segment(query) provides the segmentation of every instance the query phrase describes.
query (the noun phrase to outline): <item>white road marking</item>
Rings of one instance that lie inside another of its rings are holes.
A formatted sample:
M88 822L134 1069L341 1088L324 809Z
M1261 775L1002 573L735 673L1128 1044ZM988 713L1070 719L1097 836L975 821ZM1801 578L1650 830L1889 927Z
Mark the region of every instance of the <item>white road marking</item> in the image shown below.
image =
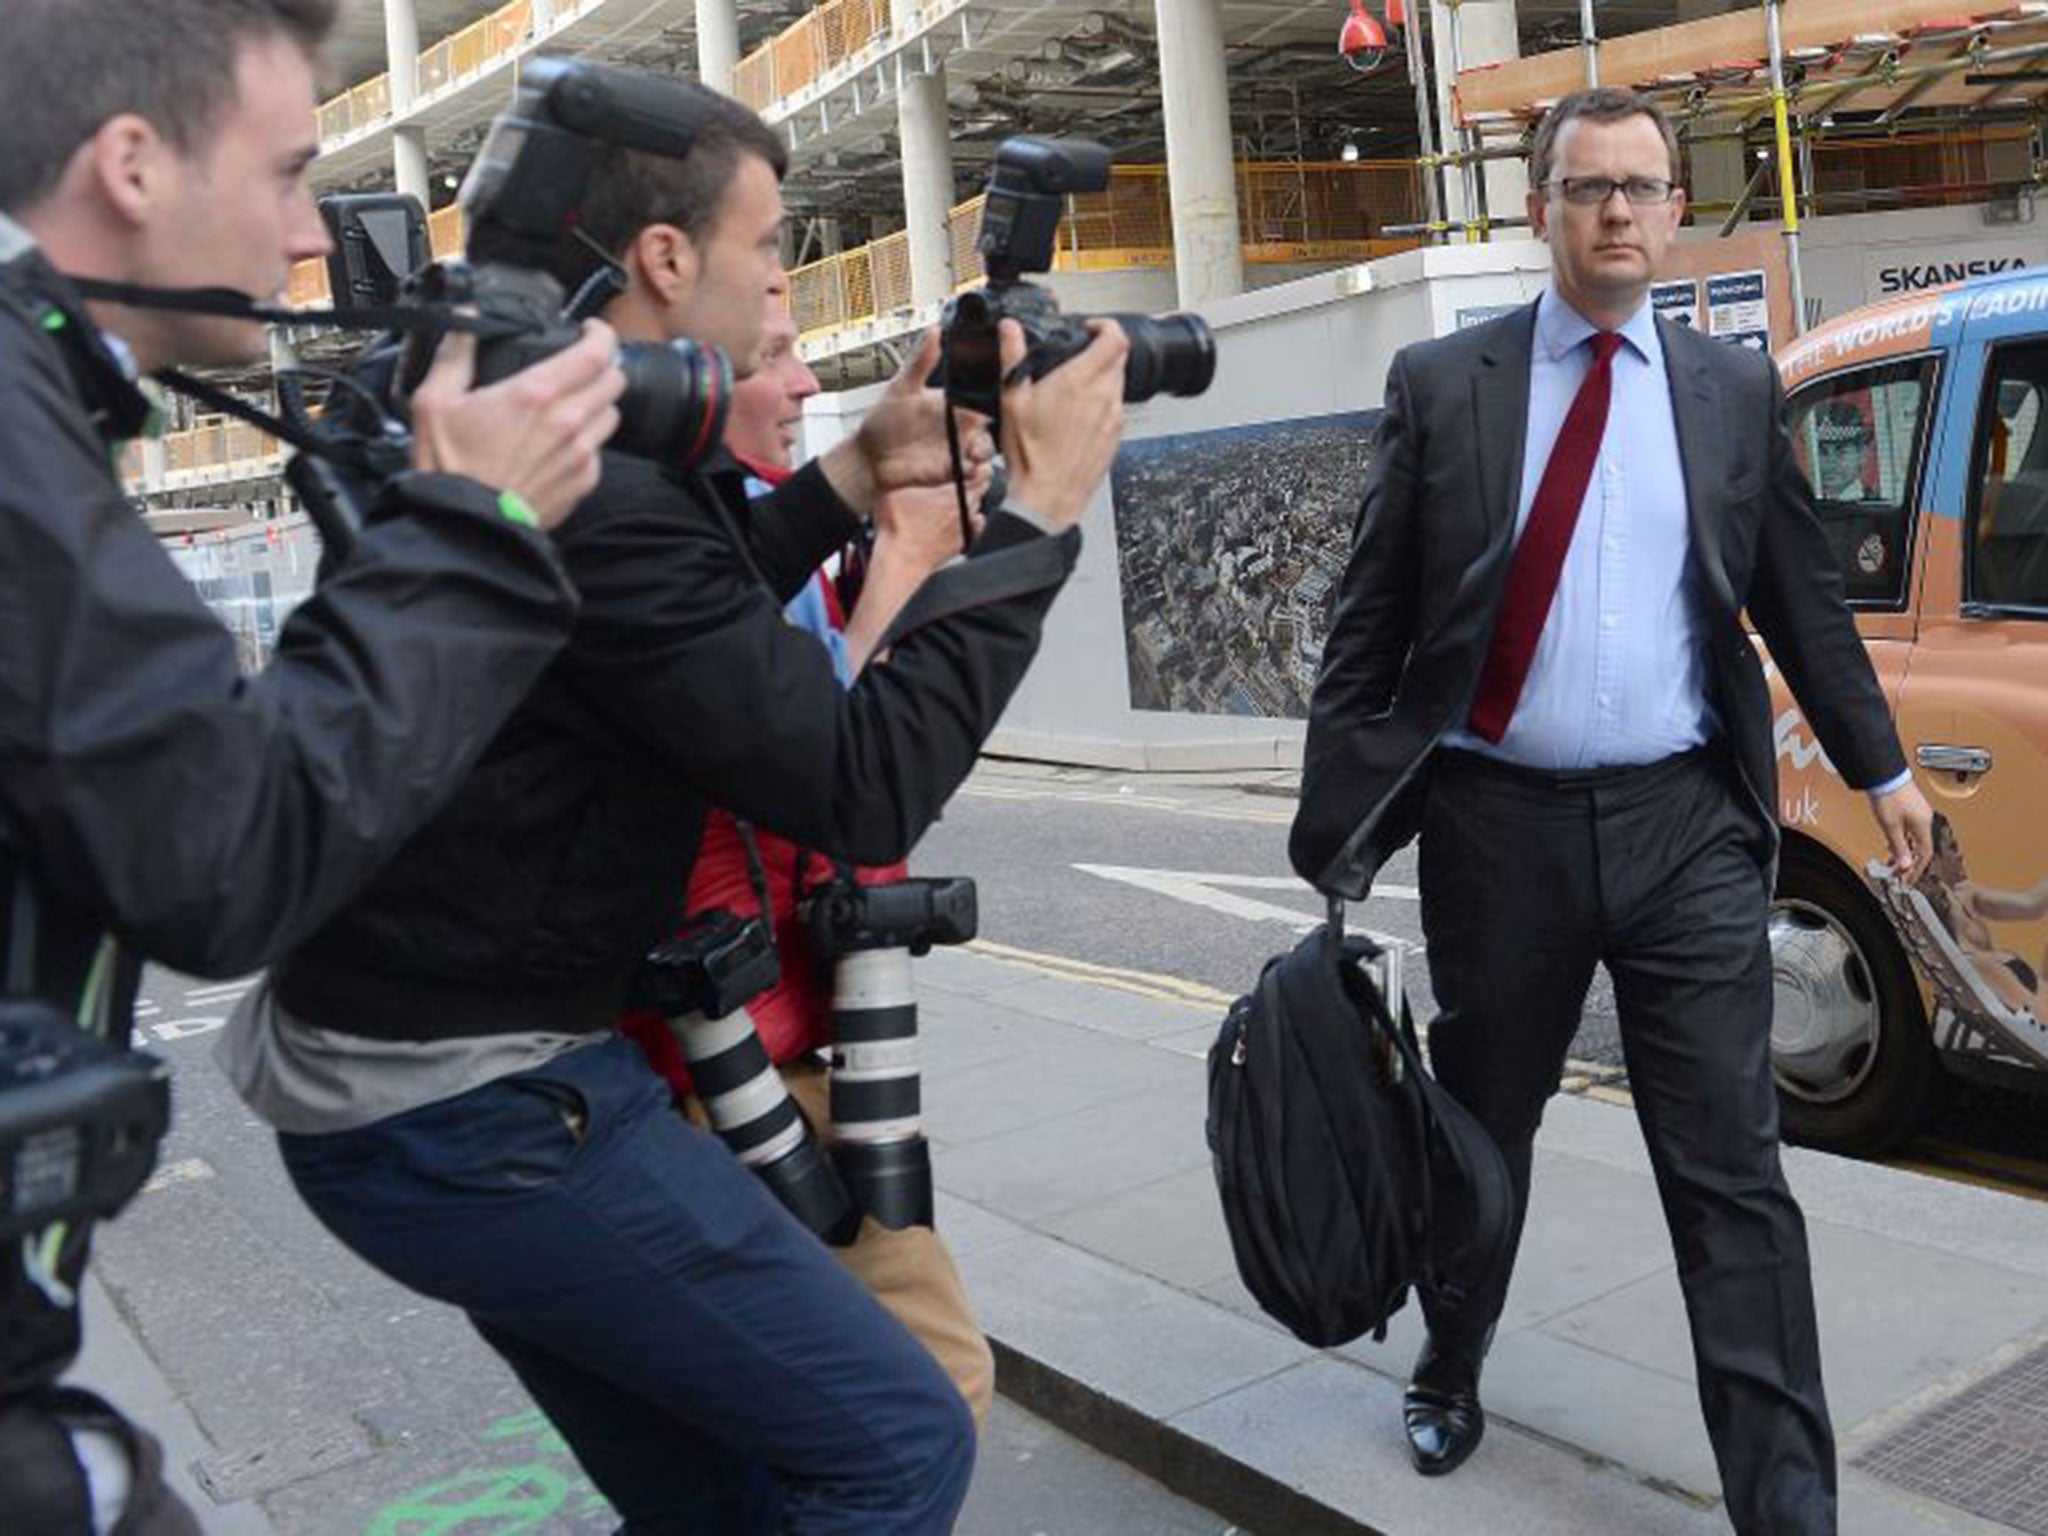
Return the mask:
M141 1193L147 1195L179 1183L209 1180L216 1176L216 1170L202 1159L189 1158L162 1165L142 1188Z
M1086 874L1136 887L1172 899L1246 921L1279 923L1296 932L1306 932L1323 920L1318 915L1247 896L1237 895L1222 887L1295 890L1310 895L1310 889L1301 881L1287 877L1251 876L1077 863L1071 867ZM1376 944L1405 947L1407 941L1391 935L1363 930Z
M226 1017L221 1015L201 1015L148 1024L145 1031L156 1042L169 1042L209 1033L219 1029L226 1023Z
M995 800L1022 802L1050 801L1089 804L1102 804L1211 819L1272 825L1291 825L1293 810L1185 801L1164 796L1077 788L1032 788L990 784L969 784L957 792L962 795Z
M233 1000L247 991L255 984L256 978L249 977L230 982L213 984L189 989L182 995L187 1005L202 1005Z

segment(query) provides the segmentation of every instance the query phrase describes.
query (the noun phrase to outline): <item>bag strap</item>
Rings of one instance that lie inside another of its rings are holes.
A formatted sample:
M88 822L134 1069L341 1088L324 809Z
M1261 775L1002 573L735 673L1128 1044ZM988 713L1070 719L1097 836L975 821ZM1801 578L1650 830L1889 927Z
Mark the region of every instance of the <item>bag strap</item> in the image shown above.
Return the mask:
M1420 1113L1424 1153L1418 1161L1422 1223L1425 1239L1422 1248L1425 1282L1433 1286L1441 1283L1434 1271L1432 1242L1435 1207L1435 1191L1429 1141L1435 1135L1436 1095L1445 1092L1426 1069L1414 1023L1404 995L1398 1001L1398 1015L1378 986L1369 982L1365 985L1367 1023L1385 1037L1397 1057L1399 1066L1417 1085L1416 1100ZM1328 926L1344 965L1353 965L1366 949L1379 954L1381 946L1360 936L1361 951L1356 957L1342 944L1341 927L1344 903L1342 898L1333 894L1328 898L1331 915Z

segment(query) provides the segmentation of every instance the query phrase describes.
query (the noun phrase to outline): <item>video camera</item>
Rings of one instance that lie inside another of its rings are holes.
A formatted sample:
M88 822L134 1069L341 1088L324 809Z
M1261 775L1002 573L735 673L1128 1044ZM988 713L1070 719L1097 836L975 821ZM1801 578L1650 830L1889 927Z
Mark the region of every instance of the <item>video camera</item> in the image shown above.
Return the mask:
M996 326L1005 317L1020 323L1028 346L1022 369L1027 378L1040 378L1086 348L1092 338L1087 315L1062 315L1053 294L1023 277L1052 268L1057 232L1070 194L1104 191L1109 185L1110 151L1090 140L1010 137L998 146L986 195L978 244L987 274L986 284L953 300L944 315L942 363L930 382L943 385L951 401L997 421L1003 380ZM1182 397L1202 394L1213 380L1216 359L1212 333L1200 317L1183 313L1156 317L1111 313L1129 339L1124 398L1129 403L1143 402L1162 392Z
M297 427L323 441L323 452L295 460L293 485L310 504L343 499L358 507L373 498L375 487L410 463L410 436L391 410L392 401L418 382L446 330L463 329L478 335L477 383L494 383L561 351L579 339L581 322L623 288L625 280L611 254L596 247L579 227L594 176L620 150L685 157L703 120L703 107L691 86L576 59L541 57L523 64L515 101L495 121L458 195L467 225L465 259L399 271L423 246L424 215L413 202L402 233L394 229L391 196L325 199L320 206L335 237L335 297L397 304L406 328L370 349L352 371L352 386L331 390L326 413L315 422L292 390L285 401ZM667 343L622 343L618 357L628 379L611 448L688 467L704 460L721 441L733 381L730 363L718 349L678 339ZM578 243L602 261L590 281L568 300L550 269Z

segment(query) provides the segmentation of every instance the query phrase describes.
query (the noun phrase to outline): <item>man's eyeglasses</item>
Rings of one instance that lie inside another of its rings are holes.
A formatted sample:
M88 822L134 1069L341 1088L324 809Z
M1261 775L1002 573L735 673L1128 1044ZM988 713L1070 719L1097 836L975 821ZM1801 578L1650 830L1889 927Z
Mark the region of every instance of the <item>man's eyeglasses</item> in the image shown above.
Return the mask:
M1673 181L1656 177L1635 176L1620 180L1603 176L1560 177L1546 184L1548 188L1557 190L1567 203L1579 206L1604 206L1619 190L1631 205L1652 206L1668 203L1677 189Z

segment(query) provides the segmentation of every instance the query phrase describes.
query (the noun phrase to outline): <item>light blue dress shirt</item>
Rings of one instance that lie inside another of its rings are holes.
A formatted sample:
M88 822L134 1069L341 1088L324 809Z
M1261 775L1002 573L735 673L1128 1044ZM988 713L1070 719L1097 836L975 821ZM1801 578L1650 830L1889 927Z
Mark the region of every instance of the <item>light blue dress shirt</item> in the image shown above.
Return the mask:
M1608 421L1550 612L1515 712L1500 743L1490 745L1459 726L1444 737L1444 744L1548 771L1641 765L1702 745L1718 728L1708 696L1689 549L1687 500L1664 356L1648 301L1620 328ZM1527 428L1516 524L1519 539L1567 412L1593 361L1588 341L1597 328L1549 288L1538 302L1531 367Z
M855 680L850 653L844 633L833 625L823 585L826 578L822 572L814 574L783 607L786 622L815 636L828 651L836 680L843 689L851 689ZM743 484L749 500L772 495L776 487L750 473Z

